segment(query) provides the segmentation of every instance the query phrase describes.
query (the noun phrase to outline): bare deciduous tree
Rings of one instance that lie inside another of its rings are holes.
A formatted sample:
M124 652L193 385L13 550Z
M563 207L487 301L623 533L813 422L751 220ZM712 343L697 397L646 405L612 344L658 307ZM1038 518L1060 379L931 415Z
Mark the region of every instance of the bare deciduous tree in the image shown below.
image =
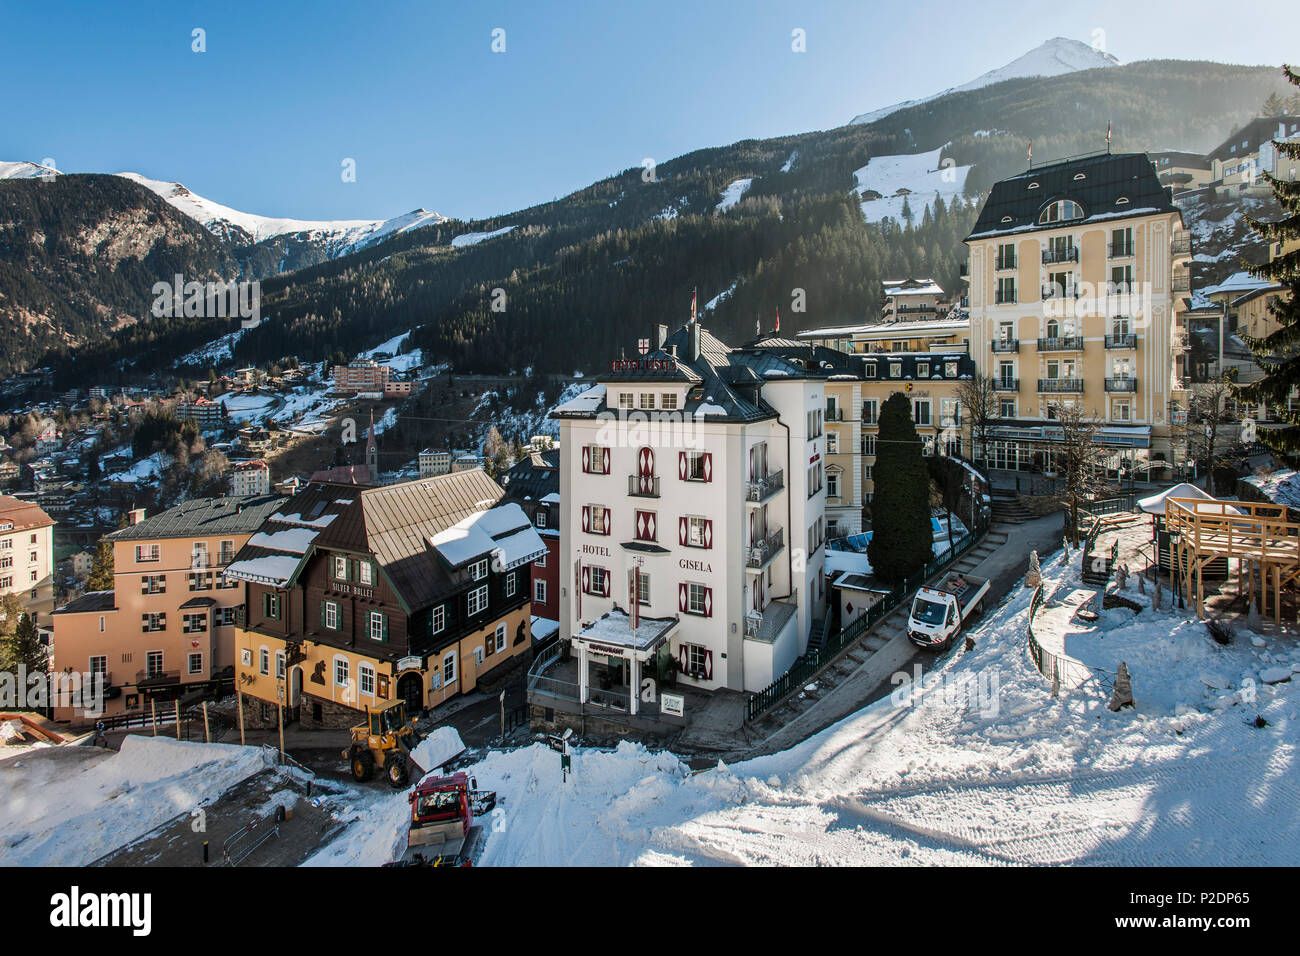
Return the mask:
M1062 449L1057 455L1062 483L1061 501L1068 509L1071 542L1078 547L1079 512L1082 504L1094 497L1106 485L1102 452L1096 440L1101 425L1095 413L1085 414L1081 405L1074 403L1061 403L1053 406L1056 420L1062 432Z
M960 381L956 390L956 396L971 428L971 460L979 460L987 455L987 442L989 430L999 417L998 398L995 379L991 376L977 372L972 378Z

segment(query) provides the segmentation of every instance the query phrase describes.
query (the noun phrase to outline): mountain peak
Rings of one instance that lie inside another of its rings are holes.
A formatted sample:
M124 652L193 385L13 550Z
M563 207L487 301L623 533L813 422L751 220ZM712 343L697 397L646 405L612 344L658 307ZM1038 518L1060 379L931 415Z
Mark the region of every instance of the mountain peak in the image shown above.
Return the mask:
M899 110L929 102L949 94L974 90L1007 80L1039 76L1056 76L1084 70L1117 66L1121 62L1111 54L1079 40L1060 36L1051 38L1003 66L985 73L969 82L917 100L909 100L854 117L849 124L866 124L880 120Z

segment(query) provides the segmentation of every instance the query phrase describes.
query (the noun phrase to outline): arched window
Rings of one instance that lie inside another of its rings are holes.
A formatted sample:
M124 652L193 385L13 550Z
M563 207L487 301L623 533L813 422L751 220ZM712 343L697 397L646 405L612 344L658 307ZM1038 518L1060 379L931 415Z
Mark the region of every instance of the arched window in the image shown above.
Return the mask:
M1060 338L1060 323L1054 318L1048 320L1046 328L1047 338L1052 339Z
M1084 214L1082 207L1076 202L1069 200L1059 200L1045 206L1038 219L1039 224L1044 224L1068 221L1083 218Z

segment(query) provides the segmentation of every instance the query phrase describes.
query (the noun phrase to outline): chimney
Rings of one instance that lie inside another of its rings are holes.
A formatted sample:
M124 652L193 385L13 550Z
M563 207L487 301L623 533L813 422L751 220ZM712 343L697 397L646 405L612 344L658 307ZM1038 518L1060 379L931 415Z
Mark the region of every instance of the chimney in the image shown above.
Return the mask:
M141 508L131 509L128 518L128 524L133 526L141 522L145 519L145 509Z
M693 322L688 326L689 332L689 361L695 361L699 359L701 352L701 328L698 322Z
M657 327L657 339L656 346L661 349L664 347L668 334L668 328L666 324L659 324Z

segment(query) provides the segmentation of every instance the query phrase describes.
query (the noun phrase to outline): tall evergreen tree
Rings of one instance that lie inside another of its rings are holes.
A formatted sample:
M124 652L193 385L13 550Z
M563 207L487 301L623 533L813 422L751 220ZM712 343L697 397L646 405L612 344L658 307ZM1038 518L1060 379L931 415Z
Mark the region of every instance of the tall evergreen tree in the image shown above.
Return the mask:
M1264 373L1263 377L1252 384L1233 387L1240 399L1253 403L1268 402L1287 426L1259 432L1257 437L1293 467L1300 467L1300 415L1287 409L1287 398L1293 388L1300 385L1300 285L1300 181L1281 180L1266 174L1284 216L1274 222L1245 217L1251 228L1271 243L1274 253L1267 263L1250 270L1254 275L1282 285L1285 290L1268 307L1280 326L1276 331L1259 339L1247 338L1247 343ZM1274 141L1278 153L1290 159L1300 158L1300 141ZM1300 75L1285 65L1282 72L1291 84L1300 87Z
M113 572L114 568L112 543L105 539L100 539L93 556L91 572L88 577L86 587L88 591L97 591L112 590L114 586Z
M875 575L887 583L899 584L925 566L932 556L932 536L929 491L930 482L923 456L922 442L912 419L911 404L905 393L895 392L881 406L876 460L873 475L875 489L872 502L873 523L868 555Z

